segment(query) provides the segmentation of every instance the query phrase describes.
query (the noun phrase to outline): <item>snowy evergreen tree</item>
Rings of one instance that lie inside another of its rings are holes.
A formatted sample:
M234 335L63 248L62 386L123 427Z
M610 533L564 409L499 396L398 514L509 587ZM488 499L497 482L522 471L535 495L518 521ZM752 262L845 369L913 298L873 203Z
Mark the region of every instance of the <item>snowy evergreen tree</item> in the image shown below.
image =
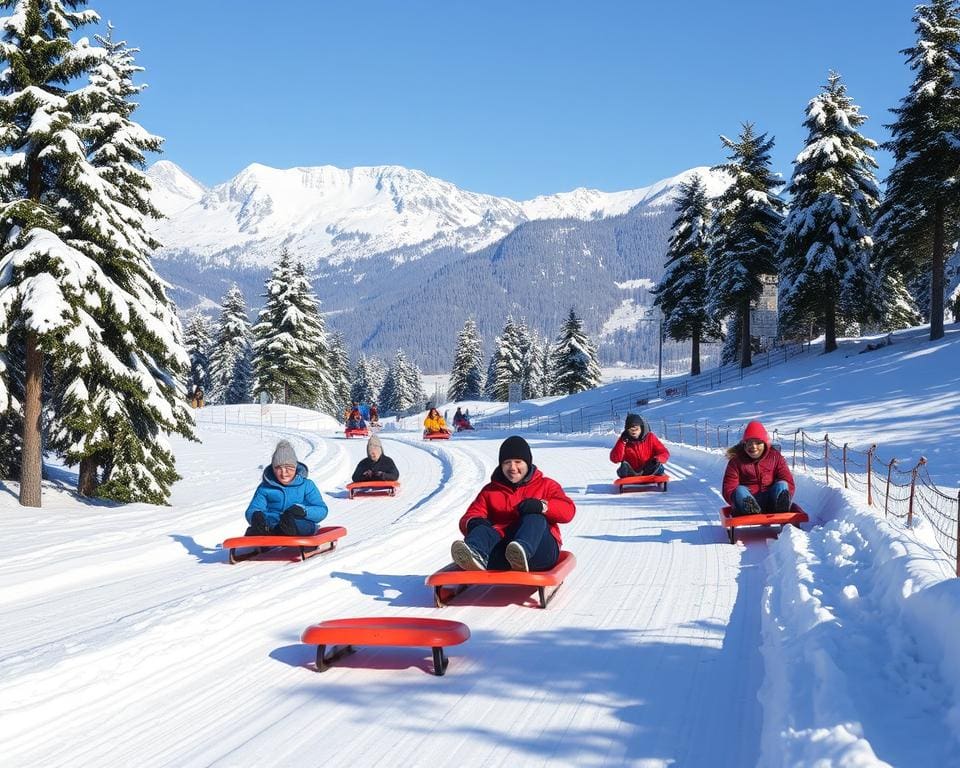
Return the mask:
M549 396L552 391L552 382L553 378L551 369L552 347L549 340L541 339L534 335L528 357L529 361L529 393L528 398L538 398Z
M341 387L341 394L346 394L349 362L344 346L339 352L334 349L333 342L326 330L326 326L303 262L298 262L294 265L291 299L297 313L302 319L298 327L301 351L300 369L296 377L302 388L302 403L310 402L312 397L316 407L334 417L339 416L345 404L339 403L337 395L337 386Z
M371 392L369 403L373 404L377 404L379 409L383 400L383 391L387 377L389 366L382 360L375 356L367 357L367 369Z
M516 326L516 333L517 347L520 357L520 382L522 386L522 391L521 395L523 399L528 399L533 396L536 351L535 344L535 333L522 317L520 322Z
M425 399L418 369L409 363L405 354L402 350L398 350L393 361L388 370L383 388L381 408L386 412L393 413L398 413L406 411L417 405L422 404Z
M238 404L251 402L253 386L252 353L252 334L247 315L247 308L240 288L235 283L223 298L221 313L215 333L215 338L210 358L210 388L207 392L207 402L221 404Z
M352 401L350 369L350 362L346 347L346 343L342 333L336 332L331 335L329 340L330 350L330 371L332 383L333 401L332 405L335 410L331 415L337 418Z
M211 335L210 322L202 312L195 312L187 322L184 333L185 344L190 363L190 372L187 383L188 393L201 388L205 394L205 398L209 396L210 386L210 367Z
M894 155L894 165L886 180L885 196L878 214L875 231L880 269L886 280L896 282L901 275L909 282L921 272L930 272L929 320L931 341L944 336L944 262L948 249L960 234L960 91L957 80L960 69L960 17L956 0L934 0L928 4L917 6L913 17L917 35L916 45L903 51L910 67L916 74L909 92L893 111L897 119L889 127L893 138L883 145ZM889 319L895 312L888 309L884 312ZM900 294L892 297L899 302Z
M496 392L496 388L497 382L496 378L497 364L497 351L500 341L500 337L495 337L494 342L494 351L489 358L484 379L484 386L483 395L486 400L497 401Z
M515 383L521 383L524 371L524 359L525 345L529 345L529 337L524 339L519 327L509 315L502 331L495 339L493 358L493 371L494 381L490 388L493 400L507 401L509 397L509 385Z
M694 175L691 180L680 185L675 205L676 213L665 261L664 272L660 282L654 291L656 295L654 305L660 307L663 319L662 332L676 341L691 340L691 376L701 373L700 343L719 340L722 335L718 318L708 311L707 276L707 242L711 211L706 189L699 175Z
M24 373L21 504L39 506L41 381L45 356L50 361L49 446L71 464L79 464L78 492L116 499L164 503L177 476L167 437L172 431L192 438L192 423L185 405L183 385L188 364L179 321L147 254L159 245L146 232L146 219L158 215L148 201L143 152L157 150L162 142L129 119L137 105L129 99L141 89L131 84L133 51L120 44L93 48L85 38L74 44L68 37L78 27L99 19L93 11L70 12L84 3L47 0L0 0L0 8L15 9L4 21L0 58L10 65L0 76L0 142L5 153L0 168L0 328L7 350L22 344L23 359L11 362ZM65 85L79 83L85 74L90 83L71 91Z
M370 366L366 357L361 354L355 366L350 389L350 402L378 403L380 391L382 384L378 387L374 382L371 373Z
M468 318L458 336L447 396L449 400L455 402L480 399L483 389L483 369L482 342L474 318Z
M601 374L595 348L584 333L581 321L572 308L554 346L551 366L554 372L553 394L567 395L595 388L600 384Z
M311 409L318 408L332 415L340 415L333 402L333 390L330 374L330 353L324 325L302 265L293 265L288 253L284 250L266 283L265 304L253 329L254 345L255 395L266 391L272 400Z
M878 205L879 192L873 170L878 165L868 151L876 149L876 143L862 135L858 129L867 120L848 96L838 74L831 72L821 94L809 101L804 124L808 132L805 147L797 157L789 191L792 201L777 259L780 266L779 305L781 331L788 335L801 335L812 322L825 334L824 353L837 349L837 323L876 321L880 285L871 268L873 215Z
M743 368L752 364L750 324L751 303L760 297L762 290L761 274L777 274L775 258L782 234L784 203L774 190L782 184L770 169L770 151L774 142L763 134L755 135L752 124L745 123L737 142L721 136L722 143L730 150L729 162L715 168L727 172L734 181L716 201L708 235L708 282L711 292L708 310L712 316L721 317L733 312L738 315L740 363Z

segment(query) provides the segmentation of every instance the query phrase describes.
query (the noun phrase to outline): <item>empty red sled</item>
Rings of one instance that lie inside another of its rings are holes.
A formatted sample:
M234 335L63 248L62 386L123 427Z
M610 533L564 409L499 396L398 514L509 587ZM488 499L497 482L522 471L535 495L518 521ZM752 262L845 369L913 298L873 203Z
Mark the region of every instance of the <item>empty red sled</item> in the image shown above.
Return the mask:
M800 523L809 522L809 517L798 504L793 503L789 512L773 513L762 513L746 515L732 516L732 506L725 506L720 511L720 521L726 529L729 542L734 545L736 538L735 529L742 526L760 526L781 525L781 531L783 526L792 524L798 528Z
M308 536L287 536L269 535L245 536L230 538L223 542L222 547L229 551L229 560L231 564L250 559L268 550L280 548L299 548L301 561L318 554L329 551L335 548L337 540L346 535L347 531L344 527L337 526L321 527L315 534ZM252 548L253 552L238 554L238 550ZM319 549L323 544L330 544L325 549Z
M463 643L470 637L469 628L461 622L427 618L405 617L368 617L330 620L309 626L301 635L302 643L317 645L316 672L324 672L334 660L354 651L353 645L408 646L427 646L433 649L434 675L444 675L449 661L442 650L446 647ZM328 656L325 649L328 645L341 647Z
M428 440L448 440L451 436L450 432L426 432L426 430L423 434L423 439Z
M670 477L664 474L659 475L641 475L618 478L614 481L614 485L618 488L620 493L627 491L634 491L645 490L647 486L653 485L657 485L660 491L666 492Z
M394 496L399 488L399 481L392 481L379 480L375 481L367 481L351 482L345 486L349 493L349 498L352 499L358 496L370 496L385 495Z
M441 607L452 598L472 585L497 586L524 586L538 588L540 607L544 609L577 563L575 557L570 551L561 551L556 565L548 571L493 571L489 570L473 571L462 570L453 563L426 578L426 585L433 587L436 606ZM547 596L546 587L554 587Z
M359 437L369 437L369 432L368 428L364 427L365 428L345 428L344 433L346 438Z

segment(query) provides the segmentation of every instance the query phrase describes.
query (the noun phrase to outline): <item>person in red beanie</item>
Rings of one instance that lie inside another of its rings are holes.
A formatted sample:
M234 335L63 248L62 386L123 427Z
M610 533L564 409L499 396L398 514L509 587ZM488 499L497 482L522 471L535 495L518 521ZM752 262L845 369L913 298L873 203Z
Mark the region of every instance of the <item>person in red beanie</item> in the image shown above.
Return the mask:
M557 482L547 477L533 464L530 446L521 436L510 436L499 448L499 463L488 484L483 487L460 520L459 527L465 538L452 543L451 554L455 563L464 570L497 570L540 571L552 569L558 560L562 542L558 524L570 522L575 514L575 505Z
M670 455L668 450L651 430L641 415L631 413L626 416L624 429L610 453L611 462L620 464L617 470L618 477L661 475L665 473L664 466Z
M741 441L727 451L728 463L723 476L722 489L723 498L733 507L733 516L765 512L786 512L790 510L795 490L794 478L782 454L771 445L769 434L760 421L751 421L745 428Z

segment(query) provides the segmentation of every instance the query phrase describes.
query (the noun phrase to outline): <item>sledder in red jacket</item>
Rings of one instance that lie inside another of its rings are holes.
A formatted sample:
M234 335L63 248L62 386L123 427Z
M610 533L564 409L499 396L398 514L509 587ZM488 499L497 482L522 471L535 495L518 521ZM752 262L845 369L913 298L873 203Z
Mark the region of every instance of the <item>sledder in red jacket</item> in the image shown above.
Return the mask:
M627 414L625 422L625 428L610 453L611 462L620 464L617 470L618 478L642 475L660 475L665 473L663 465L669 458L669 451L649 428L642 416L635 414Z
M723 476L722 489L723 498L732 506L734 515L754 514L763 512L785 512L790 510L795 490L794 478L782 454L771 446L769 435L760 421L752 421L746 426L741 441L727 451L729 460Z
M499 450L499 466L461 518L459 524L465 540L452 542L451 551L454 562L465 570L548 570L557 564L562 541L558 525L572 520L575 514L575 505L557 482L545 476L532 462L532 453L526 441L517 435L505 439Z

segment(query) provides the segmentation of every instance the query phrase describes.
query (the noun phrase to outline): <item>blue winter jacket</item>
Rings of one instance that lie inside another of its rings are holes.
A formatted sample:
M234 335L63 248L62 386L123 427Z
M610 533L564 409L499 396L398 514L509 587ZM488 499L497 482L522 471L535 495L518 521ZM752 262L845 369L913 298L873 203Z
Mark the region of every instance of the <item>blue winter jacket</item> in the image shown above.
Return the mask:
M289 485L284 486L275 477L272 466L267 466L264 470L262 479L245 513L248 523L252 523L252 514L257 511L264 512L269 528L276 526L283 511L295 504L304 508L307 519L316 525L328 515L328 509L315 483L307 477L309 469L302 463L298 463L296 475Z

